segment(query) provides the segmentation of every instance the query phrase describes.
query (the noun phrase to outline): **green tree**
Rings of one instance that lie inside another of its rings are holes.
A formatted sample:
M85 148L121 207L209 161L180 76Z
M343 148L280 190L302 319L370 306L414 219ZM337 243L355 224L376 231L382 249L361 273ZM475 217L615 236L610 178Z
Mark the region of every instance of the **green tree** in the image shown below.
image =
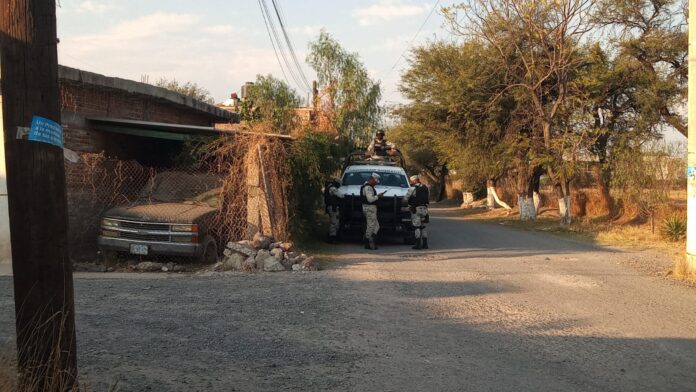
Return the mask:
M468 3L445 8L445 15L452 30L466 39L482 42L493 51L487 60L502 72L495 100L512 95L519 104L524 102L532 111L533 117L528 117L528 111L524 110L518 118L524 121L517 127L530 133L522 145L532 151L536 161L529 169L535 168L538 163L542 165L554 184L562 223L570 223L570 185L575 169L576 158L587 133L577 128L569 117L575 114L572 107L573 95L576 91L575 79L584 62L580 43L585 37L591 26L587 16L592 11L593 0L546 1L532 0L473 0ZM533 140L543 139L543 149L537 150ZM536 170L524 170L530 174Z
M644 79L647 83L635 87L635 99L643 118L652 123L662 121L687 136L686 117L678 113L685 105L687 97L687 57L688 53L687 6L689 2L670 0L600 0L594 16L595 22L606 29L623 60L632 73Z
M160 78L155 84L157 87L161 87L195 99L210 104L216 103L210 94L210 92L197 84L193 82L180 83L175 79Z
M318 38L309 44L309 53L306 60L316 72L321 91L319 104L323 113L328 119L329 126L343 138L355 145L367 145L373 134L380 124L382 111L379 105L381 94L380 84L371 79L365 67L356 53L349 53L329 34L323 29Z
M511 111L517 106L512 98L507 96L495 101L496 87L501 76L496 69L489 66L487 46L475 42L469 42L459 45L443 42L436 42L413 50L408 70L402 75L400 90L410 102L394 110L402 122L401 128L423 136L411 136L413 142L404 145L404 149L426 149L419 140L427 137L428 147L437 157L438 162L447 162L447 166L455 171L469 189L476 189L486 183L492 201L498 198L495 192L495 181L507 171L510 159L504 140L514 137L516 130L509 126Z
M249 121L268 121L271 125L278 133L285 134L289 133L297 127L297 119L296 110L299 106L301 100L297 93L286 83L270 75L265 76L261 75L257 75L256 82L249 89L248 95L242 105L241 112L242 120Z

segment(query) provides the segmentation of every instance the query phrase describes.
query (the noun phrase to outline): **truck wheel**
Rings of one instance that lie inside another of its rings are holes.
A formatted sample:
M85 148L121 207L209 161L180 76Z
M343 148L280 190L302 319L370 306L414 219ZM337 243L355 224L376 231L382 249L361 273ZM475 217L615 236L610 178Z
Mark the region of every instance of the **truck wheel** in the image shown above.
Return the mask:
M199 262L207 264L215 264L218 260L218 253L217 244L214 238L207 236L204 240L203 244L204 244L203 251L199 258Z
M100 249L99 252L99 261L103 264L109 264L118 262L118 252L110 250Z

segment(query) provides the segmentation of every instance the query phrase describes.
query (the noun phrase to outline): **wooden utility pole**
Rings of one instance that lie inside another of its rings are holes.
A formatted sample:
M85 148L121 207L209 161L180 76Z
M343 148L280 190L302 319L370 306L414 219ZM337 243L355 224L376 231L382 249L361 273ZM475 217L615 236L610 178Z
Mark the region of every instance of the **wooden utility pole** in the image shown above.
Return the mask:
M18 128L29 128L35 115L60 123L60 111L57 55L56 6L55 0L1 0L0 5L0 45L1 79L6 157L8 197L15 299L19 381L24 390L48 391L71 390L77 381L72 269L67 246L67 211L63 149L55 145L17 138Z
M696 20L692 16L689 20L688 73L688 137L687 200L687 252L686 252L688 272L696 274L696 131L690 132L696 129L696 24ZM696 15L691 12L696 12L696 1L689 1L689 7L690 15Z

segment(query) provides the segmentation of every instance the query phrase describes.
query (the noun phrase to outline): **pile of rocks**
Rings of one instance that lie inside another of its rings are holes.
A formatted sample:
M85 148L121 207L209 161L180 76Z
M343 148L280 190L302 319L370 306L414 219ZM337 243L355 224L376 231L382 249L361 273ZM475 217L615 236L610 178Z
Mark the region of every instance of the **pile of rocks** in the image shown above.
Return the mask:
M250 272L257 271L275 272L282 271L315 271L319 270L319 264L314 258L293 250L293 244L289 242L275 242L272 238L257 234L252 241L245 240L237 242L229 242L224 252L224 259L213 267L214 271L246 271Z

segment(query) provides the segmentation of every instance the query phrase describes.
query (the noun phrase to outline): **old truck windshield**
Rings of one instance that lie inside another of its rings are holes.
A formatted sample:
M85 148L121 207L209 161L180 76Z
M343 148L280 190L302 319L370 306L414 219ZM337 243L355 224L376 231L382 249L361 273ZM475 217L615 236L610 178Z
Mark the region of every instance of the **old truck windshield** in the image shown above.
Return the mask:
M221 179L214 175L197 173L193 174L181 172L164 172L157 175L140 191L140 200L150 200L162 202L200 201L198 199L205 194L221 186Z
M408 188L409 185L405 175L400 173L379 171L375 171L375 172L381 176L380 185L385 186ZM360 185L364 184L374 171L353 171L355 172L346 172L343 178L342 185Z

